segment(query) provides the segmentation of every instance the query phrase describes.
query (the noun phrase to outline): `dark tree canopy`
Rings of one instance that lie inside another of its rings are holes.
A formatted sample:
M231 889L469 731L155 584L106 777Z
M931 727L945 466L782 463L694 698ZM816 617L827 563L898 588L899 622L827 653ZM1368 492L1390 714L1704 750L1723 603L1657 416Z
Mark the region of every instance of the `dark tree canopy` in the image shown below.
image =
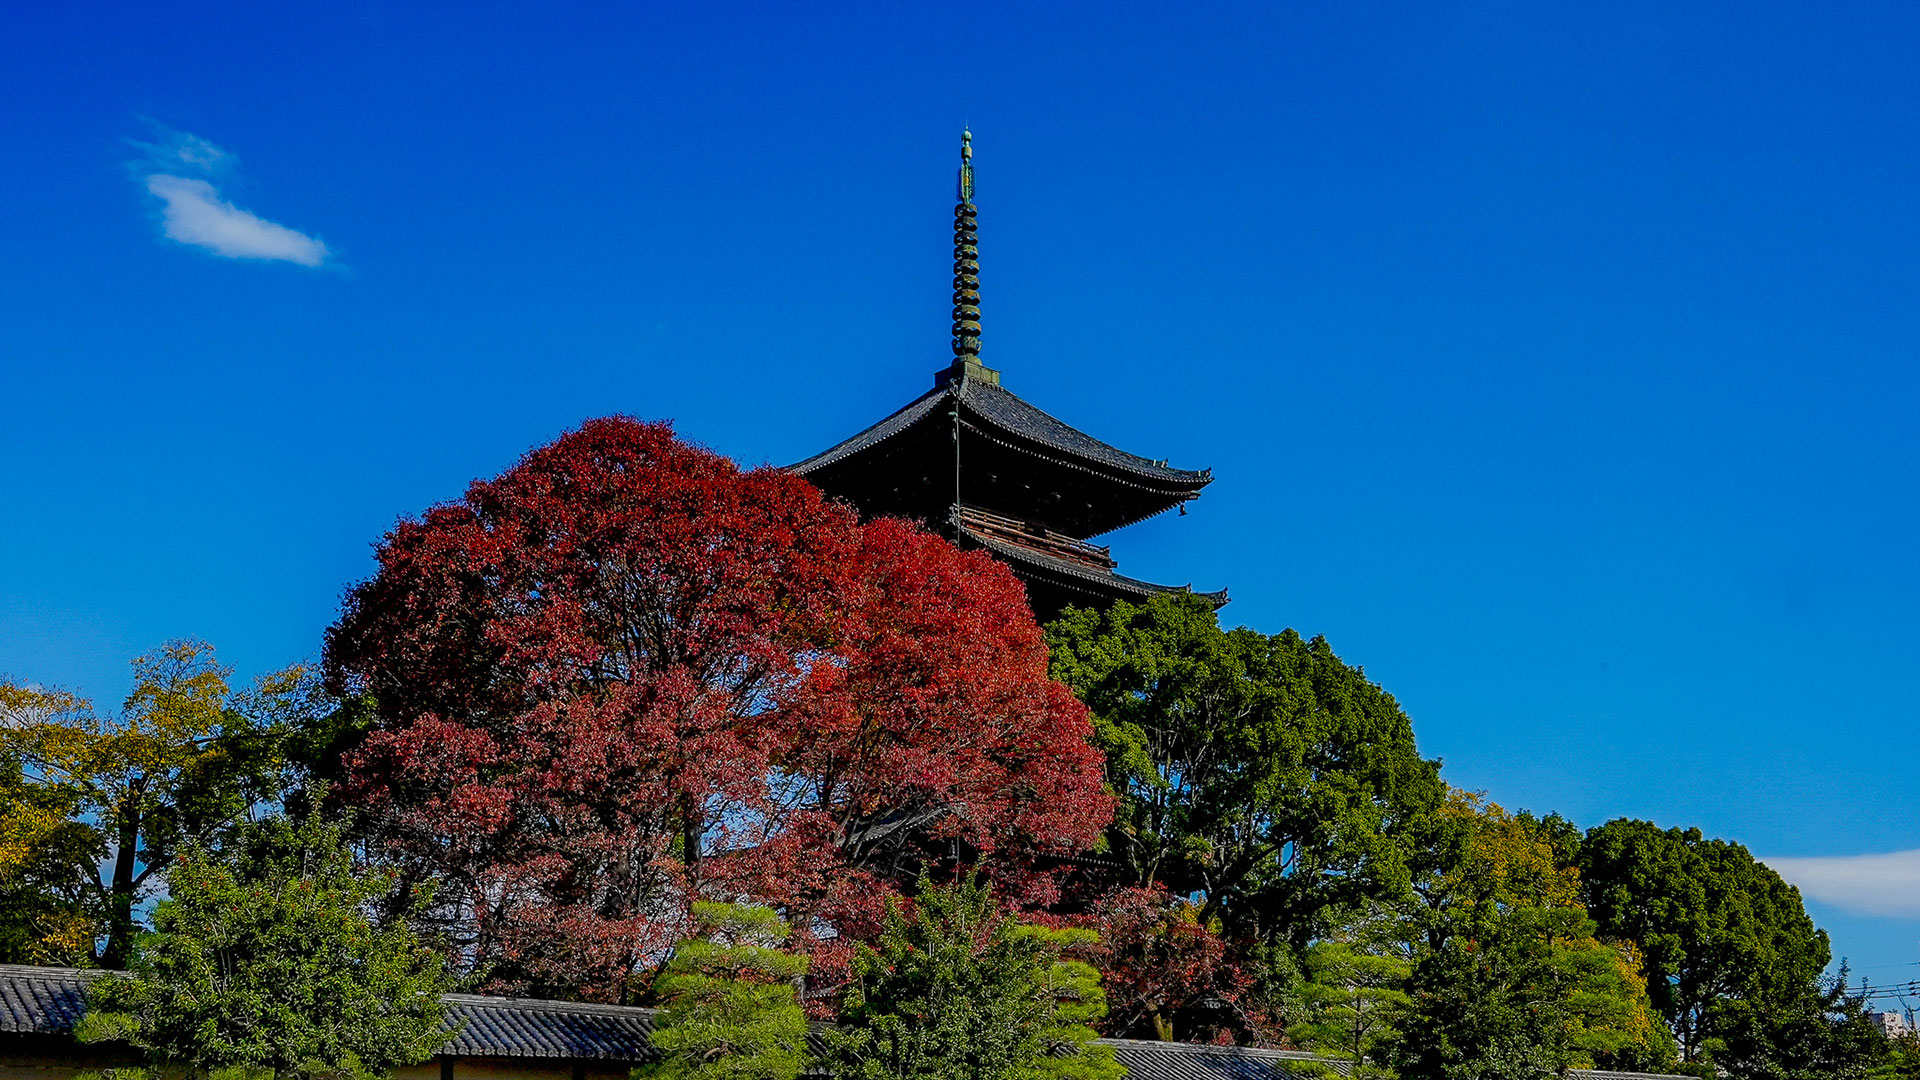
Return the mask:
M1107 781L1120 797L1118 814L1106 837L1112 853L1124 867L1122 885L1166 885L1175 895L1201 895L1201 922L1221 915L1235 932L1304 946L1314 929L1313 916L1329 904L1403 891L1408 883L1407 825L1434 811L1444 796L1437 763L1418 756L1409 719L1390 695L1337 657L1323 638L1305 640L1291 630L1270 637L1245 628L1223 630L1205 600L1176 593L1139 606L1119 604L1108 611L1073 610L1047 629L1054 676L1072 687L1094 712L1097 741L1108 756Z
M1852 1013L1859 1012L1822 975L1832 956L1827 937L1806 914L1799 892L1737 843L1704 837L1699 829L1661 828L1649 822L1619 819L1589 831L1578 855L1584 898L1603 935L1636 943L1643 956L1652 1000L1673 1031L1685 1061L1713 1062L1743 1076L1843 1076L1849 1066L1847 1047L1859 1041Z
M379 573L354 591L328 639L326 666L334 687L372 703L365 743L349 757L343 796L369 809L376 846L419 878L444 880L440 915L472 969L489 971L494 986L620 995L623 975L661 955L682 930L689 897L752 895L829 922L878 921L890 882L915 876L928 856L963 850L1044 899L1044 881L1024 877L1030 855L1084 848L1110 816L1084 706L1046 676L1044 647L1015 580L1000 564L897 521L860 525L852 513L785 471L748 470L675 438L669 426L615 418L589 422L452 502L400 523L378 548Z

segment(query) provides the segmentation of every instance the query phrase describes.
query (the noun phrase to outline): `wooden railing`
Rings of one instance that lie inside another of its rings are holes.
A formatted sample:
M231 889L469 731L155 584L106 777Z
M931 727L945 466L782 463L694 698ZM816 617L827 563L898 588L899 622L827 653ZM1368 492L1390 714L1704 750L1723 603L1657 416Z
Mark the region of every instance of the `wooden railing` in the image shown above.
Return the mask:
M957 507L955 517L961 526L980 535L1047 555L1104 570L1111 570L1118 564L1110 557L1109 548L1050 531L1043 526L969 506Z

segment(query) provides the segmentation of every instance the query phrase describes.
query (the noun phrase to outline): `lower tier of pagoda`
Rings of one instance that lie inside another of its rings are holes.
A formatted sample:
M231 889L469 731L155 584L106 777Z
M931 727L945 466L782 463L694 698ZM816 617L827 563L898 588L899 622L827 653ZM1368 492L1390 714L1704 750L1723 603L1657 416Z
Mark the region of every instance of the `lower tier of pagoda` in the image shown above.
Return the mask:
M982 509L965 505L952 507L946 524L949 533L962 547L984 549L1009 567L1027 588L1030 605L1039 621L1048 622L1069 607L1107 608L1119 600L1137 604L1166 593L1193 593L1191 586L1160 585L1119 575L1106 547L1099 546ZM1226 590L1196 593L1217 609L1228 602Z

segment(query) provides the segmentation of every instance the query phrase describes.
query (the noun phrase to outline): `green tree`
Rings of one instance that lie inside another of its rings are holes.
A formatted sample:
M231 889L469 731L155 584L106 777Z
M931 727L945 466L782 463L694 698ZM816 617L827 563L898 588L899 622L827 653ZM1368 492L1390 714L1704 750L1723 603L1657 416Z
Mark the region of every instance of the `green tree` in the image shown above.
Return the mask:
M46 963L71 965L92 961L96 920L84 882L105 854L96 832L78 818L79 806L71 791L30 781L20 755L0 739L0 963ZM10 695L16 703L25 699L18 688L0 683L0 712L12 713L6 706Z
M807 1025L793 983L807 971L807 959L780 950L790 932L774 910L756 905L697 902L692 910L697 936L681 942L651 988L666 1006L652 1039L664 1059L645 1071L662 1080L793 1080L807 1064Z
M129 977L97 979L92 985L89 1010L77 1032L83 1041L125 1041L139 1050L153 1073L201 1075L217 1072L240 1077L358 1078L388 1074L397 1066L425 1061L448 1038L441 995L451 986L442 957L403 926L376 927L367 912L393 881L388 874L357 869L338 828L311 816L299 824L277 815L243 830L223 853L187 847L169 878L170 896L154 910L155 931L140 938Z
M1385 1077L1393 1075L1386 1063L1389 1049L1399 1038L1399 1021L1412 1003L1404 988L1412 969L1403 947L1386 941L1367 945L1350 941L1329 940L1316 943L1306 954L1307 981L1301 991L1307 1018L1289 1032L1296 1044L1351 1062L1346 1077Z
M1094 1045L1092 1023L1105 1015L1105 1001L1095 969L1073 955L1096 941L1092 931L1023 925L998 910L986 885L974 879L935 889L924 881L911 915L892 903L876 943L856 949L836 1031L828 1035L829 1063L840 1080L1118 1080L1123 1071L1107 1048Z
M1889 1040L1888 1051L1883 1062L1877 1071L1871 1074L1878 1080L1920 1080L1920 1035L1910 1032Z
M33 789L26 801L59 814L70 829L63 839L73 897L51 896L60 909L91 920L82 930L67 921L40 947L111 968L124 967L138 923L139 908L179 852L188 845L218 845L283 790L287 773L278 748L285 733L313 712L318 698L317 680L301 666L267 676L249 691L234 692L229 673L203 641L175 641L134 661L135 685L118 717L101 716L84 698L0 679L0 767L13 763L18 784Z
M1337 657L1323 638L1305 640L1291 630L1270 637L1245 628L1222 630L1209 604L1188 594L1172 594L1141 605L1118 604L1106 611L1071 610L1047 628L1052 674L1072 688L1095 715L1097 741L1107 755L1107 779L1121 802L1106 844L1124 868L1124 885L1166 884L1174 894L1200 896L1202 924L1220 915L1233 934L1305 947L1315 932L1315 916L1330 905L1404 893L1410 875L1407 827L1439 806L1444 796L1437 763L1418 756L1409 719L1390 695Z
M1728 1002L1719 1020L1726 1034L1714 1041L1709 1061L1701 1062L1701 1074L1726 1075L1746 1080L1864 1080L1885 1075L1898 1059L1893 1044L1868 1015L1864 1002L1849 994L1845 986L1847 968L1844 962L1835 976L1821 978L1810 991L1762 1005L1753 1001Z
M1579 853L1583 898L1604 935L1634 942L1644 957L1650 997L1677 1039L1683 1062L1722 1067L1739 1076L1838 1076L1862 1066L1844 994L1822 975L1831 958L1827 935L1808 918L1798 891L1736 843L1707 838L1697 829L1661 829L1649 822L1618 819L1589 831Z
M1420 946L1408 986L1411 1003L1394 1057L1405 1075L1437 1078L1522 1080L1560 1076L1568 1067L1659 1068L1672 1059L1672 1046L1651 1007L1631 948L1599 941L1595 924L1578 902L1579 875L1571 865L1570 829L1562 821L1512 813L1457 792L1438 816L1454 865L1419 886L1425 909L1417 914Z

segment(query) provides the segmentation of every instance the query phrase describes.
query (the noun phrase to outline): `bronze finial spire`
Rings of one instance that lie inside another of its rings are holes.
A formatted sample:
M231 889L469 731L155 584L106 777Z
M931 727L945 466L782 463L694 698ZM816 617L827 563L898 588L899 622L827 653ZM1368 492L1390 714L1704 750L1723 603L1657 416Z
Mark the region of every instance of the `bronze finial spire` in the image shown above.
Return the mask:
M955 261L953 295L953 349L956 363L977 362L980 351L980 323L976 211L973 205L974 177L971 161L971 133L963 129L961 160L958 176L958 202L955 209Z

